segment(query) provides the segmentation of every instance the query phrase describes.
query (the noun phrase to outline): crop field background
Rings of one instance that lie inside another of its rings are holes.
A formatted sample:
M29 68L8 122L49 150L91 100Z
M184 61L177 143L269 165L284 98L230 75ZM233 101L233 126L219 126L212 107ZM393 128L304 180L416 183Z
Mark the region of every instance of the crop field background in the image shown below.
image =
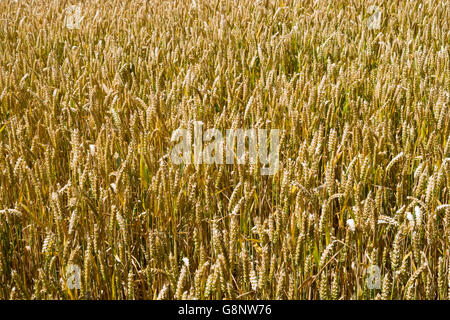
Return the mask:
M408 1L317 0L291 1L261 0L49 1L4 0L0 2L0 299L449 299L450 289L450 80L449 76L450 2L430 0ZM193 130L194 120L224 132L230 128L280 129L279 170L273 175L260 175L262 164L175 164L170 159L172 133L179 128ZM80 19L72 24L67 7Z

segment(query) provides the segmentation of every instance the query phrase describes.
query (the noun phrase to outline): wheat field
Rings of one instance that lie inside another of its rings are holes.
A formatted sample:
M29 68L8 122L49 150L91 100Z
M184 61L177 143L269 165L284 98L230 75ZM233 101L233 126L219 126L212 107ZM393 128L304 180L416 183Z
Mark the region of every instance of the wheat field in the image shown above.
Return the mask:
M450 298L450 80L449 75L450 1L276 0L228 0L80 1L0 0L0 299L441 299ZM205 128L259 128L280 130L280 169L273 175L260 175L261 164L174 164L168 155L173 147L171 135L178 127L192 130L194 121L203 121ZM79 25L69 25L67 7L76 5L81 15Z

